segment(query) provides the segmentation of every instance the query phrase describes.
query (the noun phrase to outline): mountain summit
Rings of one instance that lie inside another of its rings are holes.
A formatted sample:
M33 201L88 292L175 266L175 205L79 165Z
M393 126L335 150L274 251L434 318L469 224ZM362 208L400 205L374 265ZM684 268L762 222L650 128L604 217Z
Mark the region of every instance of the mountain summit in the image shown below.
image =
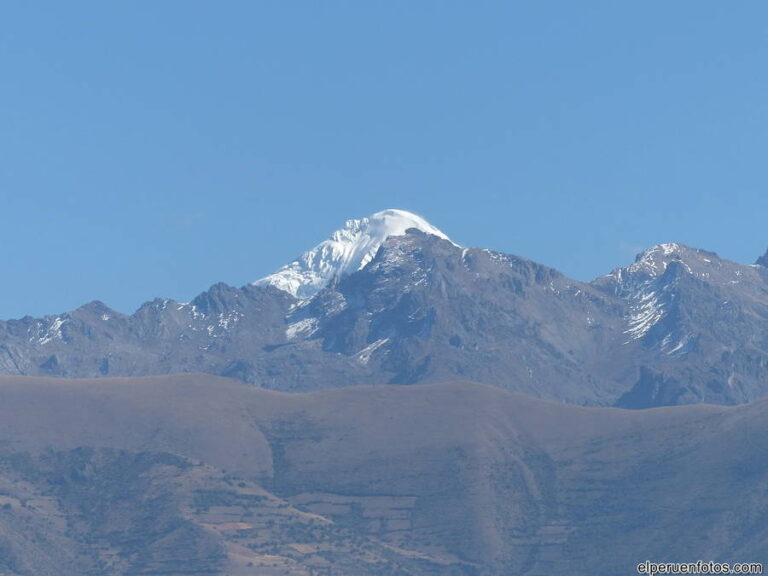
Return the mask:
M362 269L371 261L380 247L389 237L405 235L408 230L413 229L451 241L445 234L418 215L403 210L388 209L361 219L348 220L343 228L335 232L327 239L270 275L252 284L260 286L271 285L302 300L309 299L335 279Z
M768 268L768 249L765 254L756 261L756 264L764 267Z

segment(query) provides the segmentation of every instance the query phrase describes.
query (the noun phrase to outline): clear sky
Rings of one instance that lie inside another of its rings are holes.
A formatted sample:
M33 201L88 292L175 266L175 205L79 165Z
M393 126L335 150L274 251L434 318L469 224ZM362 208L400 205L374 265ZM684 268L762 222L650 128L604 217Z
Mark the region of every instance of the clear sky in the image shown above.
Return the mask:
M713 250L730 259L752 264L768 245L768 3L755 1L598 2L298 1L31 2L10 0L0 6L0 239L3 249L0 318L61 312L98 298L124 313L156 296L187 300L219 280L239 286L268 274L350 219L395 206L420 213L459 243L524 255L584 280L631 262L635 252L658 242L677 241Z

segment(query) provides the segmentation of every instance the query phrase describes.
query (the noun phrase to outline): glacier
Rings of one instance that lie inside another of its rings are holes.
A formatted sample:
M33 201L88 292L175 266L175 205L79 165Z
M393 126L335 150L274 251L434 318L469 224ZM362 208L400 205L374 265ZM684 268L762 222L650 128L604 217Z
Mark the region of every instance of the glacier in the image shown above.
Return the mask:
M252 283L261 286L270 285L288 293L301 300L308 300L337 278L361 270L374 258L379 248L389 237L405 235L408 229L415 229L451 242L447 235L421 217L408 211L396 209L388 209L376 213L368 217L346 221L345 226L335 232L327 239L270 275Z

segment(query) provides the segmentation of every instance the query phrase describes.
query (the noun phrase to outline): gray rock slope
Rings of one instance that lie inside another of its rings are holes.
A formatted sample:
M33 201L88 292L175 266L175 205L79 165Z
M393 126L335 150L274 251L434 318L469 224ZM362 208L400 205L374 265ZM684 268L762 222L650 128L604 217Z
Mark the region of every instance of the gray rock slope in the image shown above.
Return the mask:
M131 316L117 313L98 301L61 315L0 322L0 373L74 377L133 376L185 372L201 372L237 378L264 388L288 391L310 390L359 384L413 384L459 378L489 384L560 402L637 408L702 402L724 404L744 403L768 395L768 273L765 256L753 267L722 260L716 254L676 244L658 245L639 255L634 263L588 283L577 282L552 269L523 258L482 249L465 249L438 237L413 230L385 241L367 267L334 281L309 300L300 300L272 286L233 287L218 283L189 303L158 299L147 303Z

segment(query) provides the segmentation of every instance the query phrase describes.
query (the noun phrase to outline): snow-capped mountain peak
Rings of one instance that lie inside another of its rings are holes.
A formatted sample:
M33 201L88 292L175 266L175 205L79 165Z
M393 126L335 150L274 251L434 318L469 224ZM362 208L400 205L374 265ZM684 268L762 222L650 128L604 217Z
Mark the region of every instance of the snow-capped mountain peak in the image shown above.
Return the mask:
M410 228L451 241L445 234L418 215L403 210L388 209L362 219L348 220L344 227L333 233L330 237L274 273L255 282L254 285L272 285L302 300L309 299L336 278L362 269L373 259L380 246L390 237L404 235Z
M663 243L654 246L637 255L635 262L629 268L630 272L644 272L653 277L659 276L664 273L670 261L678 260L682 259L687 252L692 251L687 247L677 243Z

